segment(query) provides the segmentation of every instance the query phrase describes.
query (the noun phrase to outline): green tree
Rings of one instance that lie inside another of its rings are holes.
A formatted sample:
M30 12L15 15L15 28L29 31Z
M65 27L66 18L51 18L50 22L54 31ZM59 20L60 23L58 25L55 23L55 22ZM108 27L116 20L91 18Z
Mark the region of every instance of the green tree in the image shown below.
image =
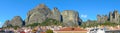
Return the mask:
M41 24L42 26L46 26L57 25L57 26L62 24L62 23L54 19L48 18L43 22Z
M46 33L53 33L53 31L51 30L47 30Z
M20 27L18 26L14 26L13 27L15 30Z
M9 28L13 27L10 23L7 27Z
M54 25L58 26L62 25L62 23L54 19L48 18L43 22L41 23L35 23L27 25L25 26L30 27L28 26L32 27L41 26L49 26Z
M26 25L26 27L30 27L33 28L40 25L40 23L34 23L32 24Z

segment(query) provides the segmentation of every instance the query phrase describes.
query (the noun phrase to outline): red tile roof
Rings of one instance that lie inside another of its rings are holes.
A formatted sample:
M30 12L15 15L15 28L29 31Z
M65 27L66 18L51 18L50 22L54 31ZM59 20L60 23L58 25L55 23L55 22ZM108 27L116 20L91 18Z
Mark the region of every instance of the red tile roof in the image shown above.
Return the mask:
M64 28L57 31L88 31L86 30L81 28L77 28L67 27L68 28Z

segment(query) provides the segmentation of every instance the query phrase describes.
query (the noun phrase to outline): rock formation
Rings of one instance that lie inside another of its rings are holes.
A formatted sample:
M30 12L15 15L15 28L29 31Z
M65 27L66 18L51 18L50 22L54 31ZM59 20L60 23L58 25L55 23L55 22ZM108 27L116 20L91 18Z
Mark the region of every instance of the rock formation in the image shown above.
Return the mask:
M10 25L10 21L8 20L6 20L3 26L4 27L8 27L6 26Z
M113 19L112 12L109 12L109 21L113 21L111 20Z
M119 14L117 10L113 10L115 11L111 14L113 15L109 14L112 16L108 16L113 18L109 18L110 20L108 21L112 22L119 23L119 17L120 19Z
M58 8L55 7L52 11L52 18L57 20L60 21L61 21L61 15L58 9Z
M66 10L61 13L63 18L63 23L67 26L72 26L79 25L78 22L80 21L81 22L79 18L78 19L79 15L78 17L78 12L77 12L73 10Z
M19 27L23 26L23 22L24 23L21 17L19 16L15 16L10 22L11 25L14 26L19 26Z
M103 16L97 15L97 22L102 23L106 22L107 20L108 22L108 16L106 15L101 15Z
M98 13L97 18L97 22L101 23L101 17Z
M105 15L99 16L101 15L97 15L97 22L101 22L99 23L107 21L115 23L119 23L119 18L120 18L119 14L117 10L114 10L113 14L112 12L109 12L109 16Z
M27 13L27 18L26 16L25 22L22 20L20 16L15 16L10 22L11 25L16 26L22 26L31 24L36 23L41 23L45 21L46 19L50 18L58 20L60 22L66 23L65 24L70 26L81 25L82 20L79 18L79 16L78 12L77 12L73 10L66 10L61 13L59 12L58 8L54 7L56 8L53 8L53 10L51 10L46 6L43 4L41 4L31 10ZM7 23L7 21L5 24L6 27Z
M62 12L62 17L61 14L58 9L59 8L54 7L52 11L46 6L44 4L40 4L40 5L33 9L34 10L29 11L27 15L27 19L25 20L26 24L26 25L34 23L43 23L41 22L45 21L46 18L50 18L55 19L61 22L65 22L66 22L66 23L71 21L77 25L78 25L79 22L79 26L81 24L82 20L79 18L78 13L79 12L72 11L68 11L70 10ZM63 14L65 14L68 13L67 16L68 17L70 18L66 18L66 15ZM71 20L70 21L70 19L71 19ZM62 20L63 20L64 21L62 21ZM71 24L72 24L72 23L71 22Z
M28 12L27 17L26 21L25 19L26 25L34 23L39 23L43 22L46 18L50 18L51 16L51 12L49 8L43 4L38 5L36 8L35 8Z

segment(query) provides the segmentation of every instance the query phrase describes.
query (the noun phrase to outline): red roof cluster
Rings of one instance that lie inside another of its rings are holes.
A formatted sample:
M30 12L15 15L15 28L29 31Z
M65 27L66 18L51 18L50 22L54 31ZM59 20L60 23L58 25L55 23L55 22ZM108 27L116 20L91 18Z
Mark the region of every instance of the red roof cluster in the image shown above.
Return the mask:
M65 28L58 30L59 31L87 31L87 30L79 28L81 27L76 28L69 27Z

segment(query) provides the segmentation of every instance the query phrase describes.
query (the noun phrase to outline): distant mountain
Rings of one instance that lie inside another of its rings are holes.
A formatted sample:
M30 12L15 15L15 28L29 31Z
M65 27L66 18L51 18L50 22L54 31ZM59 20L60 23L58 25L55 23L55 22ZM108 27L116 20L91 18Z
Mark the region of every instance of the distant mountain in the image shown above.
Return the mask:
M66 10L61 13L59 11L57 7L54 7L53 10L50 10L46 5L42 4L39 5L31 10L27 13L27 17L24 22L23 20L22 20L20 16L15 16L12 20L8 21L8 19L3 26L3 27L7 27L8 24L14 26L19 26L19 27L31 24L36 23L41 23L45 21L47 20L45 19L51 18L63 23L65 26L72 26L77 25L77 26L81 25L82 21L79 17L79 13L77 11L71 10ZM50 23L51 23L51 22L50 21Z

